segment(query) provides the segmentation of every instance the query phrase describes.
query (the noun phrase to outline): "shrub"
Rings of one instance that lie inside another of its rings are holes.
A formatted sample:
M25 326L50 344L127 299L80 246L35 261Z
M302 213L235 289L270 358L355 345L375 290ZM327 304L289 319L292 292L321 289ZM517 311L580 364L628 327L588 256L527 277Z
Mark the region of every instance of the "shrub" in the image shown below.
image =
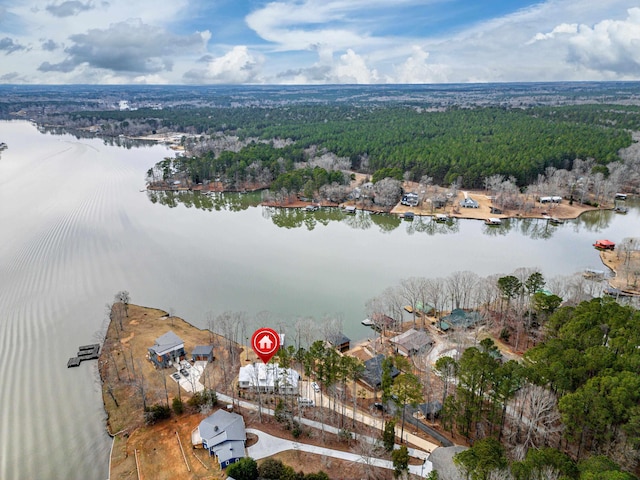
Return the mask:
M184 411L184 404L180 398L179 397L175 397L172 402L172 408L175 414L180 415L185 412Z
M145 422L150 425L154 424L161 420L168 419L171 415L171 411L168 405L161 404L157 404L151 406L146 409L144 414Z
M206 389L200 392L196 392L187 402L189 406L195 409L198 409L204 406L208 406L212 407L217 404L217 397L215 391L210 389Z
M237 480L256 480L258 477L258 469L257 464L255 460L249 457L241 458L238 462L228 466L226 470L227 475Z

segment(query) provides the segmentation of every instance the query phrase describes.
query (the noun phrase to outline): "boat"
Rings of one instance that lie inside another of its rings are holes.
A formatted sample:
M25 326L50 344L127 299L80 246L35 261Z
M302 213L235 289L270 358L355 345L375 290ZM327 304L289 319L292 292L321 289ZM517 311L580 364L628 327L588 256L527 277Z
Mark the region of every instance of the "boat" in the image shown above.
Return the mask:
M548 220L548 222L554 225L559 225L564 223L564 220L560 219L556 217L549 217Z
M361 324L365 326L372 327L373 327L374 324L372 320L368 318L365 318L365 319L361 321Z
M435 221L438 222L442 223L446 222L449 218L450 217L446 214L436 214L434 218Z
M598 240L592 245L596 248L602 250L614 250L615 248L615 243L609 240L604 239L602 240Z
M404 219L409 221L413 220L415 216L414 212L408 211L404 213L403 216Z
M615 199L620 200L626 200L627 198L627 194L623 193L616 193L615 195Z
M319 210L319 206L314 204L310 204L312 205L307 205L305 208L306 211L313 212Z
M496 226L501 225L502 221L498 218L489 218L485 220L485 224L492 226Z
M355 214L356 212L356 207L354 206L348 206L344 207L344 212L348 214Z
M629 210L628 207L622 206L617 206L614 208L614 212L617 213L624 214L628 213Z

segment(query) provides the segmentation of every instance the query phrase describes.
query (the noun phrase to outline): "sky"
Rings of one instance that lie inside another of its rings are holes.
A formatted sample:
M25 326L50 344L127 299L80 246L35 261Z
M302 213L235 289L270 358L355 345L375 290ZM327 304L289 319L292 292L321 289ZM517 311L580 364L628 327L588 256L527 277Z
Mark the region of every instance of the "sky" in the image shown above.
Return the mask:
M640 80L640 1L631 0L201 0L0 0L0 83L9 84L299 84L458 83L560 81Z

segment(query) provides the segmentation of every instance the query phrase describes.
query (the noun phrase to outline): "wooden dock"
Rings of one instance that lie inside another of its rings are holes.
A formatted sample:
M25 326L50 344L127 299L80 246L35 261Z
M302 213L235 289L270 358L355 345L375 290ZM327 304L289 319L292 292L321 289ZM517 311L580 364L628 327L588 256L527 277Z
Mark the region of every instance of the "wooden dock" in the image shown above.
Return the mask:
M67 368L76 367L80 365L80 363L86 360L93 360L99 358L100 344L92 344L88 345L80 346L76 357L71 357L68 361Z

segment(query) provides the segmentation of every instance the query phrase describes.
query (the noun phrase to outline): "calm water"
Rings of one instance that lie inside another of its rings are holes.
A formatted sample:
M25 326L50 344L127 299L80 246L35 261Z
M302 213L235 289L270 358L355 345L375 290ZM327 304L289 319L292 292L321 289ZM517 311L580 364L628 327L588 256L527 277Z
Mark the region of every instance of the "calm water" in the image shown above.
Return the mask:
M159 146L129 149L106 145L100 140L41 134L27 122L0 122L0 139L10 147L0 154L0 391L0 479L106 479L110 441L104 430L104 415L94 364L67 370L66 363L81 344L92 343L105 321L105 305L118 290L128 289L134 303L174 310L176 314L204 328L208 312L245 311L251 316L266 310L282 325L298 317L340 316L351 339L364 338L368 332L359 322L365 317L364 304L370 298L410 276L444 277L458 270L472 270L480 275L507 274L519 267L539 267L546 278L600 266L592 244L596 238L620 239L638 235L639 208L624 216L603 212L550 229L544 221L514 222L508 228L490 229L478 221L459 221L452 228L366 215L344 218L340 212L319 212L281 211L243 205L248 199L217 200L160 198L143 192L145 171L169 152Z

